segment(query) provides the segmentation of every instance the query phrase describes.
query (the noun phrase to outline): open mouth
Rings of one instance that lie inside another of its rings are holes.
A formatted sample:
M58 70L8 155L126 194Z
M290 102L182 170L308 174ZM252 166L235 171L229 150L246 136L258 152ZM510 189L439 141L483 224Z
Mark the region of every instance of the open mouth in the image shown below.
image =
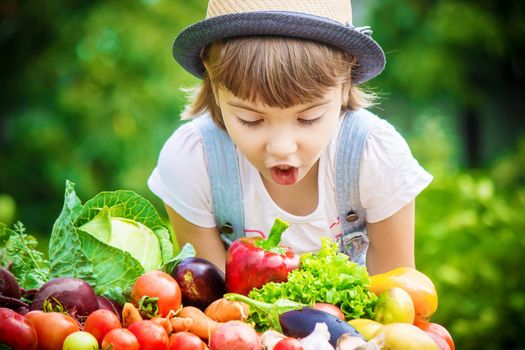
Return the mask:
M280 185L292 185L296 183L298 179L298 168L284 165L274 166L274 167L270 168L270 173L272 178L274 182Z

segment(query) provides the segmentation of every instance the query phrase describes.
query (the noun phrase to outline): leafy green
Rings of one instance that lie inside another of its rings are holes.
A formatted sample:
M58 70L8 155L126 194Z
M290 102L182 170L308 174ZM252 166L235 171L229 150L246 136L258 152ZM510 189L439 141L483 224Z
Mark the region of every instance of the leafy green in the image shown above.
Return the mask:
M194 248L187 248L174 258L173 245L169 231L150 202L132 191L101 192L83 205L74 190L74 184L67 180L64 205L62 211L53 228L50 241L49 252L51 264L50 277L72 277L81 278L92 285L96 293L121 301L128 295L135 280L145 272L156 269L162 269L177 263L181 256L187 257L195 254Z
M0 265L9 267L10 272L12 272L21 287L25 289L34 289L40 287L49 278L49 261L45 258L44 254L36 249L38 242L33 236L26 234L26 229L22 223L18 222L14 225L14 230L8 229L3 223L0 227L0 239L3 243L0 247Z
M279 320L279 315L288 311L301 309L310 305L299 303L286 299L279 299L273 303L267 303L255 300L240 294L232 293L228 293L223 296L229 300L244 302L250 306L250 315L254 314L258 316L264 315L264 317L257 317L258 322L255 322L259 329L265 329L270 328L280 332L282 332Z
M322 247L318 253L306 253L301 256L301 267L288 273L288 282L279 283L271 282L258 289L252 290L249 294L249 298L268 303L274 303L280 299L288 299L292 301L310 305L316 302L324 302L336 305L342 310L347 319L360 318L373 318L373 308L378 298L369 290L370 281L368 273L364 267L350 261L348 256L338 252L338 244L327 238L322 238ZM249 317L262 331L269 323L268 316L255 310Z
M83 279L91 285L95 285L96 277L94 276L92 263L87 258L82 250L80 240L76 231L75 222L79 215L82 209L82 205L74 190L74 185L71 181L66 181L66 185L63 208L53 227L50 239L49 247L50 271L50 278L65 277L75 277Z
M183 260L190 257L194 257L196 254L194 247L190 244L186 243L180 250L178 254L170 260L164 264L163 269L166 273L171 273L175 267L177 265Z

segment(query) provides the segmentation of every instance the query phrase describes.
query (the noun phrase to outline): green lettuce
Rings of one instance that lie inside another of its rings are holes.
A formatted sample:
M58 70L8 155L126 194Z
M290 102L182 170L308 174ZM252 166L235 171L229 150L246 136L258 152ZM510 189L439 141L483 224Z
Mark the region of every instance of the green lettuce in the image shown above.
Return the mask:
M301 268L289 272L287 282L279 283L271 282L258 289L254 289L248 294L251 299L271 304L281 299L286 299L299 303L311 305L316 302L322 302L337 305L343 312L346 319L365 318L373 319L373 310L378 298L369 290L370 280L366 268L350 261L348 256L338 251L337 243L328 238L322 238L322 248L316 253L306 253L301 256ZM255 311L250 313L249 320L255 323L258 330L263 331L269 328L271 324L267 313Z

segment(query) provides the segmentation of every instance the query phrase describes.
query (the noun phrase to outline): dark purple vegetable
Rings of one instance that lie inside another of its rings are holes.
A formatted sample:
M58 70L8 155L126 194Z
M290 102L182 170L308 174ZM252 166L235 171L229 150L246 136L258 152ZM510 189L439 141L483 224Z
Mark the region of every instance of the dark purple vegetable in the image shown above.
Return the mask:
M354 327L337 317L324 311L319 310L308 307L305 307L299 310L294 310L283 313L279 316L279 321L284 335L296 338L303 338L310 334L314 330L316 323L323 322L327 325L330 336L330 344L335 347L339 337L346 333L350 333L350 335L364 338Z
M25 302L21 301L22 292L16 279L12 273L7 269L3 267L0 267L0 307L8 308L17 312L27 310L28 306Z
M88 315L99 308L97 298L91 286L86 282L80 279L74 278L56 278L45 283L38 291L35 296L30 310L43 310L45 301L48 301L55 311L60 306L72 316L77 318Z
M181 288L182 300L183 305L196 307L204 311L209 304L216 300L221 298L226 293L225 282L225 276L222 270L206 259L197 257L191 257L182 260L173 270L171 275L177 282Z
M99 309L103 309L108 310L116 314L119 318L119 320L121 320L122 308L124 307L117 302L103 296L97 296L98 306Z
M19 299L8 297L1 295L0 296L0 307L8 308L17 312L21 314L27 313L29 306L28 304Z
M0 267L0 295L11 298L20 299L21 295L21 290L19 285L16 279L12 273L4 267Z

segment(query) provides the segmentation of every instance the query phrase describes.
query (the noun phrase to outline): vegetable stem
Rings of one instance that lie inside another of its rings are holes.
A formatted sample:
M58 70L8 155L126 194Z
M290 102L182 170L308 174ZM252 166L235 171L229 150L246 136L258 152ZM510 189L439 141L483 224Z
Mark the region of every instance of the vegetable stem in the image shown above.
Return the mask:
M279 315L288 311L301 309L309 305L304 304L291 301L287 299L278 299L275 303L271 304L255 300L240 294L232 293L228 293L223 296L228 300L241 301L256 309L261 313L266 314L269 321L270 327L277 331L282 332L282 330L279 321Z
M275 248L279 248L279 244L281 241L283 232L289 227L290 224L279 218L276 218L268 236L267 239L260 240L256 241L255 245L267 251L274 251L280 253L280 254L285 253L280 251L276 251Z

